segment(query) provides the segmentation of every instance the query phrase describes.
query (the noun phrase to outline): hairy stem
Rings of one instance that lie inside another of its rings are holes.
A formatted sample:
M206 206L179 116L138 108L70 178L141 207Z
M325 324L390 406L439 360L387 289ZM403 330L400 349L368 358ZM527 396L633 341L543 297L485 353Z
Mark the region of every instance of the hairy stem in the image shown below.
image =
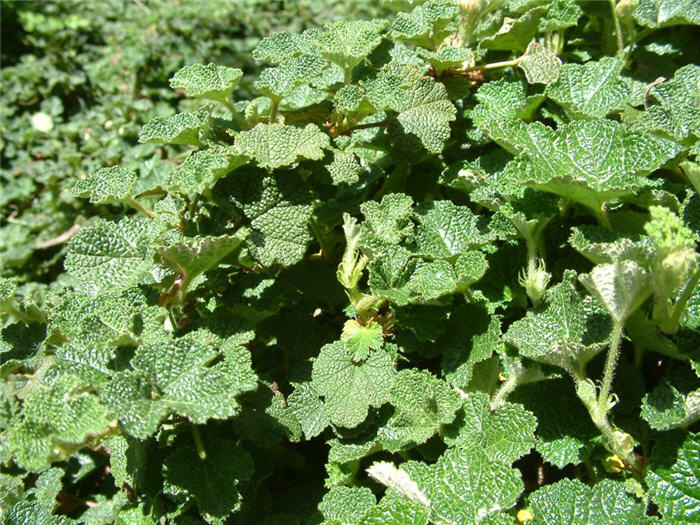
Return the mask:
M615 0L609 0L610 6L611 8L615 32L617 47L617 52L620 56L624 51L624 44L621 25L619 19L617 15L616 6Z
M492 399L490 405L490 409L493 411L497 410L500 407L505 403L507 396L517 387L519 378L516 374L506 380L501 386L496 393Z
M191 425L193 437L195 445L198 455L201 460L206 460L207 455L199 429L197 425L193 424Z
M673 311L670 321L670 325L677 328L682 314L688 301L691 297L695 288L700 280L700 269L698 269L688 282L682 292L680 297L676 303L674 304Z
M608 409L608 397L609 397L619 352L623 327L622 323L616 321L613 328L610 345L604 371L604 375L602 384L597 403L599 412L602 417L606 417Z
M224 103L225 106L232 115L234 119L238 123L242 130L246 130L250 129L250 126L244 117L240 113L239 111L235 109L234 105L231 101L227 100Z
M321 230L319 225L316 220L312 218L310 224L316 238L319 243L321 251L321 257L323 260L327 260L330 250L326 241L326 239Z
M460 71L464 72L478 71L518 66L517 65L521 62L522 56L512 60L492 63L488 64L478 65L465 68Z
M276 122L277 114L279 109L280 101L281 100L272 100L270 113L269 120L272 123Z
M124 202L131 207L145 214L151 218L155 219L157 217L156 213L149 209L145 207L133 198L129 198Z

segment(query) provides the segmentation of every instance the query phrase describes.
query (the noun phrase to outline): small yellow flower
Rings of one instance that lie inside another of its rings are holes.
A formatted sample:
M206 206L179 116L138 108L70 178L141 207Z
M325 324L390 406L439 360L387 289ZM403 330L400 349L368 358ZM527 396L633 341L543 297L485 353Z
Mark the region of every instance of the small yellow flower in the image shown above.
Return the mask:
M521 525L527 522L532 521L534 517L532 513L529 509L520 509L517 513L516 517L518 521Z

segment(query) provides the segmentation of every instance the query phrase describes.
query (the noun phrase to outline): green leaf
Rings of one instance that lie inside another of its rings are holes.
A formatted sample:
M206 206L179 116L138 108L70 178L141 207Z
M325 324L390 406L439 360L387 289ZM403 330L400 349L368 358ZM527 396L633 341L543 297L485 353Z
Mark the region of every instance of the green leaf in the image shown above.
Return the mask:
M700 486L698 482L700 467L700 435L696 433L686 433L677 432L664 435L654 444L646 478L649 487L651 500L658 506L660 513L667 522L680 523L697 523L700 518Z
M311 382L296 384L294 390L289 396L287 400L290 409L301 425L304 435L307 439L311 439L319 434L330 424L330 420L326 414L323 401Z
M414 149L415 136L424 149L431 153L440 153L450 135L450 127L449 123L455 120L456 109L450 101L445 87L431 78L419 78L412 81L405 102L397 107L398 114L395 121L390 122L389 132L397 139L405 141L405 149Z
M650 247L639 238L625 236L613 230L602 227L590 225L582 225L572 228L572 233L569 239L569 244L581 254L596 264L611 263L617 260L631 259L643 263L651 256Z
M486 37L480 41L479 47L483 49L502 50L507 51L512 50L520 52L524 51L537 33L539 28L540 19L544 14L546 10L542 7L538 7L528 11L517 19L505 18L503 24L493 36Z
M260 41L252 52L253 57L257 60L275 63L279 63L290 57L311 52L313 46L316 42L319 31L315 29L299 33L277 32L263 38Z
M645 395L642 401L641 414L642 418L646 420L653 429L660 430L667 430L680 427L686 428L700 419L700 379L686 367L675 369L669 376L662 379L661 384Z
M590 488L577 479L564 479L554 484L542 487L532 494L530 502L530 509L534 517L532 524L565 523L587 523L593 525L602 525L611 523L632 525L645 522L645 505L627 492L624 484L608 479L603 479Z
M252 231L245 242L253 257L266 267L275 264L287 266L300 262L312 237L309 231L309 223L312 217L311 194L308 187L296 173L289 173L278 176L268 176L259 170L242 168L233 175L221 180L216 186L213 192L215 200L224 208L244 218L244 222Z
M360 523L365 515L373 508L376 503L375 497L370 489L366 487L350 487L339 486L331 488L329 492L324 495L323 499L319 504L318 508L325 519L324 523L342 525L355 525Z
M418 253L431 258L448 258L465 253L474 248L484 245L490 241L490 237L487 233L484 218L476 215L466 206L457 206L450 201L435 201L419 206L416 210L416 217L418 224L415 234L415 241L418 247Z
M491 514L513 507L524 488L519 472L502 463L489 459L481 450L448 449L433 466L415 461L409 461L402 466L430 502L432 510L431 519L435 522L452 524L469 523L478 523Z
M201 236L191 239L178 241L166 247L158 248L157 252L167 266L182 275L182 283L181 288L183 292L187 290L191 282L199 275L214 267L230 253L240 246L249 233L244 227L233 235L211 236Z
M365 244L375 238L382 243L394 245L399 243L404 238L410 235L414 229L411 221L413 201L411 197L404 194L390 194L383 197L381 203L370 201L361 204L360 209L366 219L362 224L362 238Z
M63 460L88 441L108 428L109 422L106 409L94 394L85 390L83 381L75 375L60 375L53 385L41 385L31 391L24 401L23 408L23 421L8 430L7 443L21 467L33 472L45 470L53 462Z
M411 501L403 497L392 489L388 489L378 505L372 508L360 523L362 525L426 525L429 523L430 511L429 507L417 502Z
M599 215L603 203L622 196L630 195L651 184L644 177L678 153L679 147L670 141L628 131L620 124L607 120L579 120L563 126L554 131L538 123L529 125L526 133L518 133L523 154L508 165L505 178L514 184L521 183L533 188L558 194L587 206Z
M233 90L237 85L243 74L241 69L211 64L206 65L200 64L191 64L179 69L170 80L170 87L174 89L183 89L186 95L190 97L209 99L224 102L228 102Z
M151 120L143 126L139 135L139 141L143 143L155 143L178 144L200 146L201 142L199 138L200 129L207 123L208 115L206 111L201 111L197 113L187 112L179 113L167 118L157 117Z
M700 84L700 66L690 64L675 71L673 78L655 85L649 91L648 99L657 103L647 107L637 120L632 121L631 127L635 130L659 132L678 141L700 134L700 103L697 98L698 84Z
M81 287L102 290L116 291L123 290L146 280L153 267L153 244L159 232L159 226L148 218L138 217L125 217L118 222L99 219L89 226L85 226L69 241L65 264L66 271L74 277Z
M518 387L509 397L509 401L522 404L526 409L534 414L537 420L537 425L535 449L542 455L544 461L563 469L568 464L579 464L588 456L593 446L593 440L599 433L590 420L590 416L576 395L571 380L566 378L526 384Z
M480 392L466 394L463 398L461 410L457 414L457 420L445 428L445 441L449 446L469 450L481 450L489 460L509 465L529 452L535 445L535 430L537 423L535 416L521 405L507 402L494 411L490 409L488 396Z
M394 408L394 412L386 424L378 430L378 438L387 450L395 452L405 448L410 444L421 445L435 434L442 425L452 422L460 405L459 395L446 383L424 370L406 369L397 373L388 401Z
M31 501L33 502L21 502L16 504L7 510L4 523L8 525L25 525L30 523L34 525L68 525L76 523L75 520L62 516L52 515L53 504Z
M625 63L620 59L609 57L605 57L597 61L590 61L584 64L565 64L560 69L557 81L549 85L546 92L548 97L556 102L577 118L601 118L616 110L622 109L631 95L631 88L629 83L619 76Z
M395 373L392 359L389 353L382 349L372 352L365 362L354 362L354 352L346 343L336 342L324 346L313 364L312 379L314 387L324 399L326 413L332 423L343 427L352 428L362 423L367 416L370 406L377 407L388 401L395 378Z
M533 41L528 46L525 52L518 62L518 66L525 74L528 84L534 84L539 83L547 85L551 84L557 81L562 64L561 60L552 52L538 43Z
M518 349L520 355L537 361L563 367L566 371L583 372L586 363L605 347L611 330L608 316L591 301L581 297L575 287L575 274L566 273L562 282L549 289L545 298L545 305L534 311L529 311L525 317L513 323L505 335L505 341Z
M250 130L241 132L236 136L235 145L241 153L251 158L261 167L271 170L290 166L301 159L319 160L324 156L323 149L329 147L329 137L313 124L308 124L303 128L278 124L266 124L260 123Z
M192 197L210 191L217 180L229 173L244 163L245 159L233 147L227 148L194 151L175 169L169 173L166 184L169 190L179 192Z
M382 41L381 32L387 27L388 22L384 20L375 20L367 21L359 20L357 21L339 21L324 25L324 30L318 37L318 44L320 54L346 71L350 71L370 54Z
M341 336L341 341L343 341L355 352L354 357L354 361L365 361L370 354L370 350L377 350L383 345L383 327L378 323L371 321L366 325L362 325L357 321L352 319L345 322Z
M97 204L111 203L120 202L130 197L137 180L137 175L133 172L117 166L112 167L102 168L98 170L84 179L76 181L71 189L74 196L79 197L89 197L90 202Z
M446 70L460 67L466 63L474 62L474 54L471 50L454 46L445 46L436 51L432 51L424 48L416 48L417 54L429 62L435 70L437 75L441 75Z
M693 0L640 0L633 14L634 19L642 26L653 28L658 28L685 24L696 25L700 24L700 6Z
M328 67L328 62L316 55L303 55L288 58L281 62L279 66L265 69L259 76L255 83L255 87L261 92L275 101L279 101L293 94L298 87L310 83L322 75Z
M476 98L479 102L470 113L470 117L476 126L484 131L489 137L511 153L516 154L524 150L532 140L528 135L543 136L549 139L550 129L538 123L528 126L519 119L529 119L543 99L542 95L527 96L523 83L501 79L482 85L476 93Z
M254 468L252 458L248 452L239 448L232 440L216 439L205 443L206 458L201 459L194 445L176 441L177 446L164 462L164 476L166 483L166 489L181 491L193 497L201 513L209 517L223 519L241 506L240 484L251 478Z
M498 317L489 313L483 305L469 303L460 307L453 312L445 334L438 340L438 346L443 349L442 355L441 368L445 377L450 384L462 389L466 389L472 378L475 365L491 357L494 351L500 347L501 329Z
M441 41L454 31L459 11L456 4L447 0L429 0L423 4L418 6L409 13L399 13L393 23L391 36L396 39L413 43L428 49L436 49Z
M648 271L633 261L619 261L613 264L598 265L588 274L579 275L579 280L589 291L595 297L603 304L615 322L621 324L648 298L652 291L650 284L650 276Z
M133 370L117 373L112 381L103 391L103 399L126 432L135 437L142 439L152 435L168 413L175 413L187 417L196 424L203 424L209 419L225 419L236 415L241 408L235 397L245 391L255 389L255 383L250 383L250 357L243 359L228 359L212 364L219 355L215 348L199 340L194 333L175 339L163 339L147 343L138 348L132 361Z

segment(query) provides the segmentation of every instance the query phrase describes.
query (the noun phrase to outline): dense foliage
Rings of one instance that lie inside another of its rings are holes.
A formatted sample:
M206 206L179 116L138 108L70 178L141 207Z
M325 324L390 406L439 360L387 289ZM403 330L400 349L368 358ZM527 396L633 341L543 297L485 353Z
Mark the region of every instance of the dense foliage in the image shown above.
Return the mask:
M325 523L329 524L690 523L700 522L700 259L697 248L700 232L700 70L696 37L700 6L695 0L642 0L578 3L573 0L397 0L320 9L253 2L114 2L112 8L3 3L3 25L25 36L4 47L0 247L1 502L6 523ZM283 31L265 25L272 12Z

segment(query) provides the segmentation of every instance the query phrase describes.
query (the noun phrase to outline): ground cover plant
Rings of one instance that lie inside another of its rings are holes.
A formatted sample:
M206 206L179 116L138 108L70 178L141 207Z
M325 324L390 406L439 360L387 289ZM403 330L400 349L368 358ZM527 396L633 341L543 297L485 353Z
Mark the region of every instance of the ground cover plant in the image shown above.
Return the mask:
M677 0L589 2L524 0L386 1L390 14L332 21L315 28L274 32L259 41L250 54L258 73L208 60L188 63L169 76L172 97L183 97L178 112L164 111L139 127L136 149L157 148L148 168L123 144L97 168L55 180L56 191L45 198L60 208L72 203L86 219L52 246L51 259L31 257L0 267L2 409L0 446L3 519L9 523L325 523L329 524L694 523L700 522L700 256L700 169L697 162L700 115L700 74L695 37L700 16L698 2ZM18 211L35 200L29 192L7 199Z

